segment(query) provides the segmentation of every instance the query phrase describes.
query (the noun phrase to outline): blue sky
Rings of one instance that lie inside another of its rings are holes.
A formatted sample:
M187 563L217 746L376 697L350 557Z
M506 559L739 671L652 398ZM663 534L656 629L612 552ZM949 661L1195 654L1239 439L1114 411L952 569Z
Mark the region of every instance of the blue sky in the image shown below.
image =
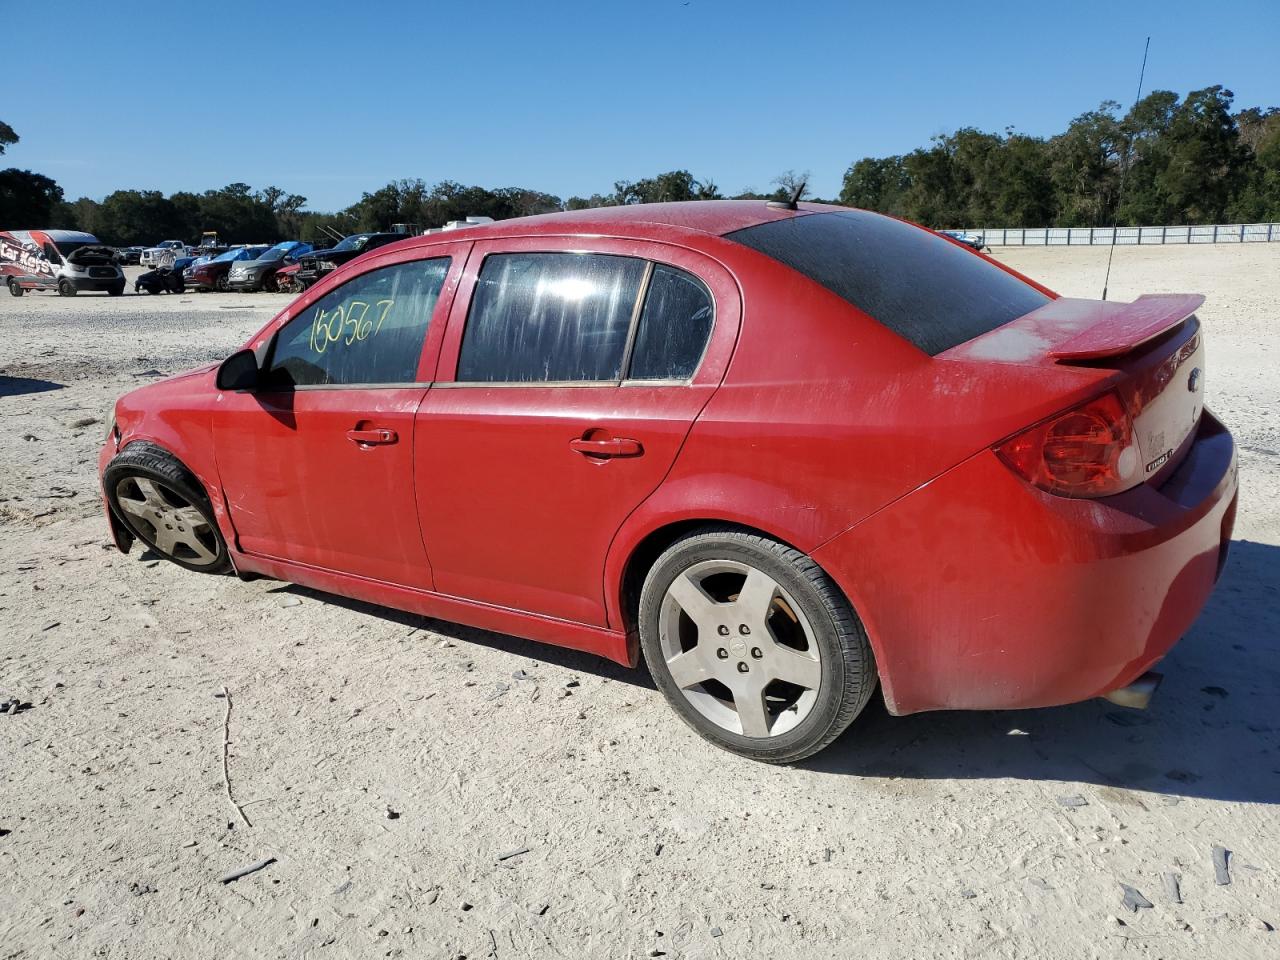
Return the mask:
M1144 37L1153 36L1145 89L1190 90L1220 82L1236 93L1236 106L1280 105L1280 2L1204 4L1171 0L1155 3L842 3L651 0L626 3L480 3L340 2L160 4L26 3L0 0L5 65L0 114L23 138L0 162L53 176L71 198L129 188L204 190L237 181L304 194L313 209L340 209L394 178L452 179L492 187L521 185L565 196L608 191L616 179L635 179L682 166L728 192L764 189L783 170L810 171L814 193L833 198L847 166L858 157L907 151L961 125L1050 135L1104 99L1133 100Z

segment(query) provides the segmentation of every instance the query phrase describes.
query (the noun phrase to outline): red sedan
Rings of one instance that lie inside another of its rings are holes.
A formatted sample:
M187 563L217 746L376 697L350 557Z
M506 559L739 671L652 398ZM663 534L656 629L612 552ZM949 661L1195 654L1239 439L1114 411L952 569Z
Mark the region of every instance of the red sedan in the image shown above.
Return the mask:
M1127 304L1063 298L992 260L926 229L862 210L745 201L620 207L523 219L391 244L336 271L303 294L225 362L136 390L120 399L100 465L110 527L121 550L138 539L189 570L268 576L436 617L571 647L649 669L676 712L711 742L762 761L790 762L820 751L847 727L879 686L890 712L1050 706L1102 695L1141 707L1155 684L1149 670L1195 621L1223 567L1236 508L1237 460L1231 435L1203 406L1205 351L1196 295L1146 296Z

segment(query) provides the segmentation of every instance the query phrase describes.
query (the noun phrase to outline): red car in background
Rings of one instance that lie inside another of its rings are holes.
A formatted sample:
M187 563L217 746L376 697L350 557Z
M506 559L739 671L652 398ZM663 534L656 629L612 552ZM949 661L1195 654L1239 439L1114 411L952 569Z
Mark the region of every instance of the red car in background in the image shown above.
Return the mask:
M1141 707L1155 683L1148 671L1195 621L1223 567L1236 508L1236 453L1229 431L1203 407L1205 348L1196 295L1145 296L1129 304L1063 298L989 258L928 230L869 212L818 205L744 201L619 207L535 217L407 240L379 249L308 289L226 361L130 392L119 400L100 463L109 524L121 550L137 539L188 569L267 576L428 615L586 650L631 665L643 658L674 710L709 741L752 758L781 763L812 755L842 733L880 685L889 712L1041 707L1101 696Z

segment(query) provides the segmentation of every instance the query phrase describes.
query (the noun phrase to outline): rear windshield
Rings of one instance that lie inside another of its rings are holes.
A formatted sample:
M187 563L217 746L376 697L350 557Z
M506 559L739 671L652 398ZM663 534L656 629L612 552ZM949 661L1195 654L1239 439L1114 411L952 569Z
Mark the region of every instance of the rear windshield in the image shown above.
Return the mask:
M777 220L726 234L727 238L746 245L789 266L822 285L926 353L935 355L990 331L1046 304L1050 298L993 264L927 230L866 211L842 211Z

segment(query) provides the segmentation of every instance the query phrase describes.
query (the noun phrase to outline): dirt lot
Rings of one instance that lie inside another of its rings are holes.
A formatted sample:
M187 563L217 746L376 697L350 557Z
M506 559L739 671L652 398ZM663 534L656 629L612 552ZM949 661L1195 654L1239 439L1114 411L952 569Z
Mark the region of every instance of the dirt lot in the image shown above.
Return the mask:
M34 957L795 957L1247 957L1280 955L1280 643L1280 244L1119 250L1111 283L1112 299L1165 290L1206 292L1209 405L1234 429L1243 462L1241 508L1230 566L1204 617L1165 663L1166 683L1146 715L1095 702L1036 712L888 716L878 702L815 762L787 770L752 764L704 745L671 714L645 675L575 654L267 582L200 577L137 550L127 557L107 548L94 468L111 398L148 380L227 354L287 300L264 294L0 299L0 692L33 705L0 719L0 960ZM1001 250L1000 256L1069 295L1098 296L1105 249ZM230 776L253 826L238 822L222 786L223 684L232 691ZM1230 885L1215 884L1213 845L1230 849ZM271 866L224 887L220 875L269 857ZM1123 882L1155 904L1132 914L1122 906ZM1181 874L1181 905L1165 894L1162 873Z

